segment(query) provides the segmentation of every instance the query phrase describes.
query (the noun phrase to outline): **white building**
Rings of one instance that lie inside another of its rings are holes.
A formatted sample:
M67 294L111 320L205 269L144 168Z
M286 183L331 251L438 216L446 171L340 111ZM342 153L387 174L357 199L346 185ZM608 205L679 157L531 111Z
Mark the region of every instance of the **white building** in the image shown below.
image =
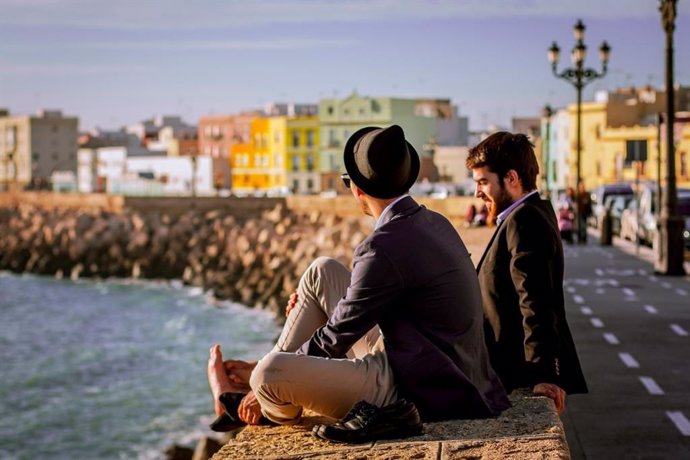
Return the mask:
M212 162L210 157L181 157L145 156L128 157L127 149L123 147L107 147L96 149L80 149L77 180L79 191L84 193L99 192L128 195L193 195L209 195L214 194L212 175Z

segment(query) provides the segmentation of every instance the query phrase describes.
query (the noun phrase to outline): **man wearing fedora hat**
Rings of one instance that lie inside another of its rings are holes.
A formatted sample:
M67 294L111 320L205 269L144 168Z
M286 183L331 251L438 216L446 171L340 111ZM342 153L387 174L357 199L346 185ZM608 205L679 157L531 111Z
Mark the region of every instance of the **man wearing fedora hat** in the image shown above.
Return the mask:
M303 275L281 336L273 350L256 363L231 360L224 362L217 345L212 349L209 364L209 380L219 416L254 424L265 418L280 425L298 422L303 408L340 420L339 424L315 426L314 434L321 438L349 442L366 442L376 439L402 437L421 433L421 420L493 417L509 406L505 391L490 365L483 334L481 293L471 258L456 230L443 216L418 205L407 193L419 174L419 157L397 124L386 128L366 127L353 134L345 146L343 179L364 212L376 219L375 231L355 249L352 272L332 258L318 258ZM245 396L229 397L228 393L238 393L248 383L252 390Z

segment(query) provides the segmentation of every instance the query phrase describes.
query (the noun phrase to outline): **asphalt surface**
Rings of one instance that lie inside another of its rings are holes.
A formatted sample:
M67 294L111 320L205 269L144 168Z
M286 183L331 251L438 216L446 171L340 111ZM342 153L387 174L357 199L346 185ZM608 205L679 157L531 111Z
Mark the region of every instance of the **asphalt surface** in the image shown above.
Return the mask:
M590 236L588 245L570 245L565 247L566 267L565 293L567 315L589 387L589 394L568 396L567 409L562 418L573 459L690 459L690 277L667 277L654 275L651 250L645 248L637 249L630 243L615 239L614 246L601 246L597 239ZM686 271L690 274L690 264L686 263Z

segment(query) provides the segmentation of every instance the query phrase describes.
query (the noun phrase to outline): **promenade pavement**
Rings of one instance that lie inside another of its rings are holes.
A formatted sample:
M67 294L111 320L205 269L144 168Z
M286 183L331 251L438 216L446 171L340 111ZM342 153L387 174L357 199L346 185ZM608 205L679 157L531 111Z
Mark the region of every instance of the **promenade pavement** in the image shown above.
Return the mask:
M567 314L590 390L589 394L568 396L567 409L562 418L573 459L624 459L633 458L666 459L690 459L690 308L690 277L667 277L653 274L653 251L616 238L612 246L601 246L594 233L590 233L589 245L565 245L566 270L565 287ZM690 264L685 262L686 272L690 274Z

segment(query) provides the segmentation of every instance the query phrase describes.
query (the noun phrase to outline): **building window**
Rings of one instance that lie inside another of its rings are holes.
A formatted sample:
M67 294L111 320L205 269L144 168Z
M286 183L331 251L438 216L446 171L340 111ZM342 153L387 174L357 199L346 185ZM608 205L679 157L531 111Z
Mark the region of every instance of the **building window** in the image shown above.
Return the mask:
M331 172L336 170L336 163L335 156L332 154L330 154L329 157L329 164Z
M293 179L292 186L292 191L293 193L297 193L299 189L299 182L297 179Z
M300 156L296 154L294 155L292 155L292 171L299 171L300 167Z
M313 147L314 145L314 131L312 130L307 130L306 133L306 146L309 147Z
M293 130L292 133L292 147L299 147L300 143L300 135L299 131L295 130Z
M283 166L283 164L282 159L283 159L282 155L278 154L276 154L275 157L275 164L277 168L282 168Z
M314 171L314 158L313 154L307 154L306 157L306 166L307 170L311 172Z
M338 147L338 142L336 137L336 133L335 129L331 129L329 130L328 141L328 146L331 147Z
M334 112L333 106L329 106L328 105L327 110L328 115L333 115L333 111Z
M312 179L307 179L307 189L309 192L313 191L314 184Z

